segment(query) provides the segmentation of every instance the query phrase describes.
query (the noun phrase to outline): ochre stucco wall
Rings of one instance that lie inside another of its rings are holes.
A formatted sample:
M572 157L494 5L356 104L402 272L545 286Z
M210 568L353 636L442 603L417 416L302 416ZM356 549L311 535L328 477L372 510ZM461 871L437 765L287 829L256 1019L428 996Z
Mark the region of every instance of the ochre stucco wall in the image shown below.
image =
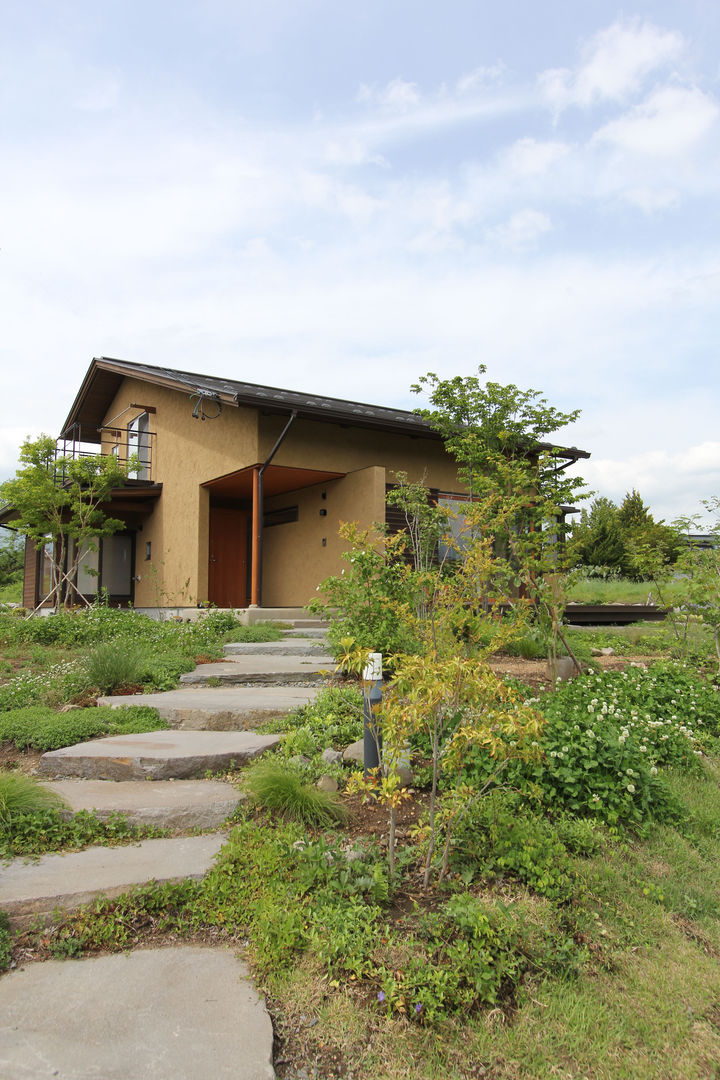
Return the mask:
M381 466L393 471L406 471L412 482L425 480L428 486L450 491L458 491L457 469L440 440L412 437L326 423L296 420L273 460L273 465L296 466L342 472L349 472L375 465ZM284 417L260 417L260 451L262 460L269 453L284 424ZM388 475L388 482L392 482L392 476Z
M208 540L210 493L202 485L213 479L264 461L286 422L286 416L262 416L254 409L225 406L219 419L202 421L193 419L190 395L127 377L104 416L126 432L128 423L142 410L129 408L131 401L157 409L150 417L152 436L152 480L163 485L162 494L137 537L135 605L140 607L192 605L208 599ZM392 482L396 470L406 471L412 481L424 480L430 486L449 491L459 491L456 469L440 441L298 419L293 425L271 464L346 473L345 478L267 499L266 510L297 504L299 520L264 530L263 607L306 605L321 579L340 571L343 544L338 535L340 521L359 521L363 527L384 519L385 482ZM145 545L151 542L152 560L145 561ZM114 439L105 437L102 449L108 452Z
M268 527L264 531L263 590L263 606L305 606L316 594L316 586L329 575L338 573L343 564L340 555L346 546L339 536L340 522L357 521L364 528L384 519L384 507L386 470L376 465L349 473L346 477L267 499L266 510L298 505L298 521ZM319 514L324 508L326 515Z
M163 491L150 518L145 523L137 538L135 600L135 606L160 606L193 605L207 598L209 494L201 484L230 470L257 463L258 457L257 412L249 409L225 408L217 419L202 421L192 418L192 403L188 395L133 379L126 379L107 412L106 421L118 416L114 423L124 428L142 410L134 409L124 412L132 402L157 408L150 416L150 429L157 433L152 439L152 480L163 484ZM152 557L149 563L143 560L147 540L152 543Z

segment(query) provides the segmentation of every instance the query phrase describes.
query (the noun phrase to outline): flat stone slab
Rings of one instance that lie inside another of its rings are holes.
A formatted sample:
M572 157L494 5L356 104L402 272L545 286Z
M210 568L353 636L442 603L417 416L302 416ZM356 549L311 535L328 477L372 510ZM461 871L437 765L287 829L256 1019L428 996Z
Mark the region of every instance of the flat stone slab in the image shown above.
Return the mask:
M324 676L334 673L335 661L330 657L324 658L320 657L256 656L240 655L221 662L200 665L192 672L183 674L180 679L181 685L207 685L208 679L229 685L263 684L270 685L294 685L321 680Z
M98 896L115 897L138 885L202 877L210 868L225 839L222 832L197 836L150 839L135 845L112 847L91 847L82 851L64 854L48 854L33 862L17 859L3 865L0 875L0 909L7 911L12 926L23 930L37 917L44 923L50 922L55 908L71 910L88 903Z
M327 633L327 629L322 627L307 627L296 629L287 629L282 631L285 638L298 639L306 639L321 640L326 639Z
M0 1075L7 1080L44 1080L51 1077L67 1080L273 1080L271 1022L264 1005L248 976L247 967L228 950L193 945L93 957L79 961L51 961L29 965L0 979Z
M218 828L244 799L244 795L228 783L204 780L182 780L160 781L133 780L120 783L106 780L77 779L45 782L43 786L59 794L74 813L81 810L94 811L101 820L106 820L115 812L121 812L134 824L182 830Z
M283 715L290 710L313 702L320 691L319 686L307 687L288 686L212 687L195 687L152 693L123 696L108 696L99 698L97 703L117 708L135 705L149 705L157 708L159 715L175 728L198 730L234 730L252 727L265 720Z
M266 735L245 731L192 731L165 730L146 733L115 736L81 743L45 753L38 761L37 775L61 778L72 777L108 780L158 780L185 779L206 773L226 770L232 763L241 764L253 759L278 745L281 739L280 735Z
M243 656L252 656L264 658L270 656L308 656L312 658L318 658L330 665L335 666L334 658L327 652L324 642L298 638L294 640L284 640L269 642L249 642L229 643L223 646L223 653L228 657Z

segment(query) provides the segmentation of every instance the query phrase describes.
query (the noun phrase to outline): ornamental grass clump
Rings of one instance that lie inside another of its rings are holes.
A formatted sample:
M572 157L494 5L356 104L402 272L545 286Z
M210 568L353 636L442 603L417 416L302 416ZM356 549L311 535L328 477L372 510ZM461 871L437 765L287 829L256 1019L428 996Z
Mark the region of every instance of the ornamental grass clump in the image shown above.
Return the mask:
M66 805L64 800L55 792L45 787L32 777L19 773L2 771L0 775L0 831L7 832L23 816L50 809L58 810Z
M144 651L141 646L126 642L114 642L99 643L88 654L85 664L90 684L102 694L110 693L117 689L138 684L143 674L144 662Z
M263 762L249 771L246 783L247 789L256 804L288 820L296 821L308 827L325 826L346 820L347 812L344 806L329 793L303 782L297 774L286 766L271 762Z

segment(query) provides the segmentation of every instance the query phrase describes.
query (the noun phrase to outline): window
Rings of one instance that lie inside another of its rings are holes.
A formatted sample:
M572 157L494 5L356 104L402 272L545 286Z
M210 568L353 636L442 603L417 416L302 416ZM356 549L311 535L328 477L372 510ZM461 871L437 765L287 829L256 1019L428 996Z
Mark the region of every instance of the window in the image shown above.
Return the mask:
M150 446L149 419L148 412L143 412L128 424L128 456L136 455L138 459L138 467L130 473L130 478L145 480L150 479Z
M441 563L447 560L456 560L462 558L468 546L470 539L466 525L465 512L468 505L468 499L458 495L451 495L439 494L437 501L438 508L448 515L448 520L445 532L448 543L443 543L442 538L438 545L438 557Z

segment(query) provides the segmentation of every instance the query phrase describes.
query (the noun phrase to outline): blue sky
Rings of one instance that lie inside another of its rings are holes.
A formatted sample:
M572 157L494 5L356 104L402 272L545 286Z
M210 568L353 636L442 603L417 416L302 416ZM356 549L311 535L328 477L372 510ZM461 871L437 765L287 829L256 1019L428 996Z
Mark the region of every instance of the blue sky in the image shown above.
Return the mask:
M655 1L622 8L593 0L509 0L501 6L460 0L342 4L318 0L182 3L4 2L0 52L0 275L2 394L0 476L12 474L23 435L58 431L93 355L104 355L413 408L409 387L422 373L470 374L483 362L491 379L541 389L554 406L583 413L563 439L593 452L582 471L594 489L618 500L635 485L658 517L694 512L703 497L720 494L719 376L720 5L714 0Z

